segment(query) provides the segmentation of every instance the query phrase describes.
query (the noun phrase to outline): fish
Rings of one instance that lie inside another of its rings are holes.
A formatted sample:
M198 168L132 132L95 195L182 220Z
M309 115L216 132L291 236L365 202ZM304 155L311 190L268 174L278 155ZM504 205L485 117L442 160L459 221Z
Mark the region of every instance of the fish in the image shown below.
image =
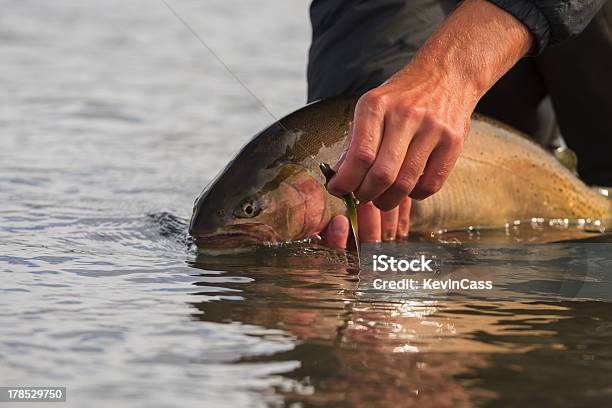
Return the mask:
M350 129L358 97L336 97L312 103L284 117L253 137L196 199L188 231L200 249L215 252L231 251L257 246L309 240L320 235L332 218L339 214L347 214L347 208L342 199L329 193L326 188L326 180L320 169L321 163L335 163L350 141ZM584 183L551 154L522 134L508 126L475 113L462 152L446 182L439 192L421 201L413 200L410 218L410 232L426 235L439 231L472 228L502 228L518 221L538 219L574 221L596 225L603 230L609 228L612 210L611 200Z

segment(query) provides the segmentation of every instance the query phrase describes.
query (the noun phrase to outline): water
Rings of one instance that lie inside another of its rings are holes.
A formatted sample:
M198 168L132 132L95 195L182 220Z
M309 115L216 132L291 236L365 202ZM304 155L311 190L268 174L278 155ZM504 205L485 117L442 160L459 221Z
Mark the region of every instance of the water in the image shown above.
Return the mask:
M488 247L473 244L499 240L470 238L470 245L391 246L368 249L406 255L420 248L447 261L440 276L493 279L495 290L484 292L388 292L372 288L374 275L367 264L358 276L353 258L317 249L287 248L225 258L197 256L186 240L186 224L194 198L249 137L272 120L159 2L1 0L0 31L1 148L0 155L0 386L68 386L68 407L124 406L147 407L233 406L429 406L606 405L612 397L612 315L610 306L612 257L609 244L565 243L533 247ZM302 105L305 98L305 66L309 35L306 1L171 1L172 5L278 117Z

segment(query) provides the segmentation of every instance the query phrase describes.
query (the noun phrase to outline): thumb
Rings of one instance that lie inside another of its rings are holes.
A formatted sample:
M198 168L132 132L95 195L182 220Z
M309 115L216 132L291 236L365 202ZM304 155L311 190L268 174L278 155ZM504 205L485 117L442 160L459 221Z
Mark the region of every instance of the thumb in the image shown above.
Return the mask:
M345 249L349 234L349 221L345 216L337 215L330 222L322 234L322 244L328 247L338 249Z

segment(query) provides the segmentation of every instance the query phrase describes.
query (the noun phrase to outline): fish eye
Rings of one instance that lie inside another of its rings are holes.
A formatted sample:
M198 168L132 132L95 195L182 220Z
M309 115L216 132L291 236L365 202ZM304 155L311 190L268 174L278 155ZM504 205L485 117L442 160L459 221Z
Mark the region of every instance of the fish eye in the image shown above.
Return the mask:
M244 218L251 218L256 216L260 213L260 208L257 202L251 199L245 199L240 205L236 214L237 217Z

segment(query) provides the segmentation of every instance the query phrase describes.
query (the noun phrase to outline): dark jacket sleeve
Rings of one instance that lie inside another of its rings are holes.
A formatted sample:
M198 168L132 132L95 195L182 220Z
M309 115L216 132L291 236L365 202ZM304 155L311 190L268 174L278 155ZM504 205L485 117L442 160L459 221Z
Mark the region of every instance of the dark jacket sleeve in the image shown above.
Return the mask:
M511 14L528 27L534 38L534 45L533 54L538 54L548 46L561 42L580 33L589 23L607 0L489 0L489 1Z

